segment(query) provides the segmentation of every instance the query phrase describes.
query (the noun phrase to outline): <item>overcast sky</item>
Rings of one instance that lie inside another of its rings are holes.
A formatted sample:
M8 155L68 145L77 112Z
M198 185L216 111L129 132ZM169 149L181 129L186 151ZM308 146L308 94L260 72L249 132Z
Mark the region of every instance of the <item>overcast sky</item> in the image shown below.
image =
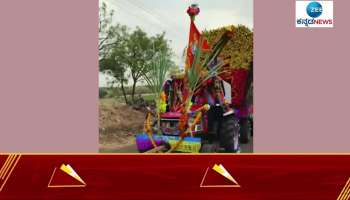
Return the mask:
M188 40L188 36L190 19L186 12L188 6L193 3L197 3L200 8L200 12L195 21L197 28L201 31L205 29L212 29L224 26L242 24L247 26L252 29L253 27L253 0L99 0L102 2L106 2L108 9L112 9L115 11L114 18L114 23L119 23L128 26L131 30L138 26L146 32L147 34L152 35L165 31L167 40L170 40L170 45L175 54L174 60L177 64L182 66L184 63L182 56L183 50L187 44ZM100 86L105 86L104 76L100 74Z

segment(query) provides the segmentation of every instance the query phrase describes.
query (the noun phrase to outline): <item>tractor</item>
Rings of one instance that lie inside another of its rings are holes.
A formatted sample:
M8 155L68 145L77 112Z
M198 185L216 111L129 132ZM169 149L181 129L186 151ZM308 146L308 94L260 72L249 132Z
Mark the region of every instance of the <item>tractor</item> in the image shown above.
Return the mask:
M136 142L140 152L195 152L208 153L219 152L236 153L240 152L240 125L238 113L242 114L237 105L241 104L244 100L242 94L247 90L247 86L237 85L237 80L244 79L244 83L249 79L251 72L244 70L233 70L228 63L225 63L226 58L220 54L227 43L233 36L234 32L228 28L225 31L213 45L205 44L210 47L204 47L205 42L193 23L194 17L199 11L198 5L191 5L187 11L191 18L191 25L189 46L187 48L187 68L183 71L175 71L170 73L170 78L163 84L163 98L166 105L165 111L156 116L157 120L151 122L151 113L147 114L145 125L145 131L150 134L141 134L136 136ZM188 73L194 73L195 64L193 63L195 59L199 60L202 64L202 68L197 69L197 73L202 74L203 70L211 76L205 75L200 78L200 83L196 83L196 88L191 91L188 87L189 83L188 77ZM205 59L202 57L197 59L196 51L199 48L208 48ZM212 70L216 66L220 66L220 70Z

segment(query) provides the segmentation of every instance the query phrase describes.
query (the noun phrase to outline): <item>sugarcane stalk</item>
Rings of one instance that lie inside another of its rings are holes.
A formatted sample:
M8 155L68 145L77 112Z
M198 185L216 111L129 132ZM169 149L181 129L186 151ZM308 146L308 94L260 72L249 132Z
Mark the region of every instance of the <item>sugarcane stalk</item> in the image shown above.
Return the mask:
M158 146L143 153L157 153L165 151L166 147L163 145L159 145L161 146Z
M151 142L154 147L158 147L157 146L153 138L153 133L151 125L151 114L149 111L146 116L146 118L144 124L144 131L148 136Z

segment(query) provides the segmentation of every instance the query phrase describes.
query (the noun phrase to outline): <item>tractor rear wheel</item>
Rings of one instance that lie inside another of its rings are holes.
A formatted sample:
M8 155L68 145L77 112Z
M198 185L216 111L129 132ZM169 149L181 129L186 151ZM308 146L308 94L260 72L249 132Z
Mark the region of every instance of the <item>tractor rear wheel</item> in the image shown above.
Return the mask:
M232 114L233 115L224 116L222 120L220 130L219 129L220 144L223 148L224 147L226 152L235 153L240 151L239 142L239 123L237 118Z
M243 144L247 144L249 142L250 138L250 133L251 135L249 120L246 118L241 118L239 123L240 125L240 142Z

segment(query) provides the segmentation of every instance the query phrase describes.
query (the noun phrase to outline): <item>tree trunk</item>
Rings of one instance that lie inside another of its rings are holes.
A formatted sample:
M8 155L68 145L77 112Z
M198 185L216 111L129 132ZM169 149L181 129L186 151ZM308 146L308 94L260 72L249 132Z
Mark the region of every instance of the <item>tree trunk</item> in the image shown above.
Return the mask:
M126 104L128 105L128 102L125 90L124 85L122 80L121 85L121 87L124 98Z
M134 79L133 81L132 90L132 96L131 94L132 98L132 102L135 103L135 97L134 99L135 93L137 80Z

